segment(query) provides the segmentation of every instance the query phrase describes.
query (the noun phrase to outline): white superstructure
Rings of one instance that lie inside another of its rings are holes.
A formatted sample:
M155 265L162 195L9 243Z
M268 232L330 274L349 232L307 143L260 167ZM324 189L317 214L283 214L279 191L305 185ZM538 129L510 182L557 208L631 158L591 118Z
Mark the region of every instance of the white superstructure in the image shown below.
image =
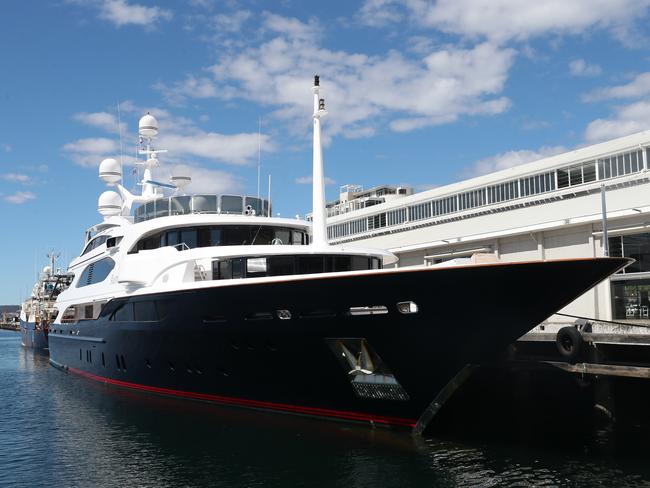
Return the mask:
M404 197L366 208L344 212L328 218L328 237L331 243L357 242L390 250L400 258L399 266L430 265L456 258L469 257L476 253L490 253L503 262L604 256L601 204L601 185L605 186L610 255L634 257L638 262L586 294L565 309L565 313L608 320L650 321L650 162L650 130L639 133L579 149L501 171ZM555 316L552 321L573 320Z
M330 246L326 241L320 118L326 114L323 99L319 98L319 85L317 76L314 86L314 197L315 213L313 239L310 239L311 224L302 220L273 218L269 202L261 198L226 194L218 195L210 194L188 195L181 191L192 180L184 168L175 168L168 184L154 179L155 168L160 164L156 156L167 151L154 148L154 141L158 133L158 123L150 113L142 117L139 124L142 161L135 162L144 168L140 195L135 195L122 186L122 167L115 159L105 159L99 166L99 177L113 189L103 192L98 198L98 210L105 220L87 230L83 251L69 264L69 270L75 276L69 289L59 295L57 323L70 323L98 318L104 305L113 298L128 296L233 285L234 278L272 282L280 274L286 280L301 279L304 274L329 272L374 270L395 263L396 257L389 252L361 247L357 244ZM316 254L323 259L320 270L310 270L308 257ZM288 271L282 257L293 259Z

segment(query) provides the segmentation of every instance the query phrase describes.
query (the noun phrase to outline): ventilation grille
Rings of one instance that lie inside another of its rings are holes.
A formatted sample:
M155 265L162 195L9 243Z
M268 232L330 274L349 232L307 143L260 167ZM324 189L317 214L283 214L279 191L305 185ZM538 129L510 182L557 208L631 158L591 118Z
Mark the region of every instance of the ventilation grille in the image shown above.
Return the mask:
M382 400L409 401L409 396L403 388L398 384L361 383L353 381L352 384L354 391L358 397Z

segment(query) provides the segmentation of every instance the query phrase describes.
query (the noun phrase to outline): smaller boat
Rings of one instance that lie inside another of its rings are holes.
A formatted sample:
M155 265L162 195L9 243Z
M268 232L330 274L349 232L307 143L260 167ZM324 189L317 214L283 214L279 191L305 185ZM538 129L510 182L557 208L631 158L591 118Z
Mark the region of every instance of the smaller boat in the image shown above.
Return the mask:
M53 322L58 313L55 304L56 299L60 293L69 287L74 277L73 273L67 273L55 268L56 259L61 255L57 253L51 252L47 255L50 260L50 265L44 267L33 287L31 296L22 303L20 314L20 327L23 346L40 350L48 350L48 340L49 324Z

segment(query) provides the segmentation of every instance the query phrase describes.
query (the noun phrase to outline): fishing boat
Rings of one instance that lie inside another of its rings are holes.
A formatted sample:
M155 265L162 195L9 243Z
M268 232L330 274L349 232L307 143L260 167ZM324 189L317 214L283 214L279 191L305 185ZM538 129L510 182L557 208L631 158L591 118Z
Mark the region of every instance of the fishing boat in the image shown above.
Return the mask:
M32 289L31 295L22 304L19 316L19 320L22 343L24 347L32 348L43 352L48 349L48 338L49 326L55 320L58 311L55 306L55 302L59 294L69 286L74 276L70 273L63 272L55 266L59 254L52 251L48 255L50 265L44 267Z

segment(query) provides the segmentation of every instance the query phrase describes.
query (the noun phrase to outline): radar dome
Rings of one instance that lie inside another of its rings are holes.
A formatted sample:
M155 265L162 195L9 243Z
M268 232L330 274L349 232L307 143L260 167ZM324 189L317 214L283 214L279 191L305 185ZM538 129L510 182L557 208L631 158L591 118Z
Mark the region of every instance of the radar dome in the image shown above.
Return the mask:
M41 272L47 275L51 274L52 269L51 268L50 266L45 266Z
M191 172L189 167L182 165L172 168L171 181L176 187L176 188L181 189L190 183L191 183Z
M99 169L99 177L105 182L110 185L113 185L118 182L122 179L122 171L121 166L119 162L112 158L108 158L103 160L100 164Z
M122 198L117 192L113 191L105 191L99 196L98 203L98 212L103 216L115 216L120 214L122 210Z
M142 117L139 122L139 132L140 136L149 138L153 138L157 135L159 130L159 126L156 118L148 113Z

